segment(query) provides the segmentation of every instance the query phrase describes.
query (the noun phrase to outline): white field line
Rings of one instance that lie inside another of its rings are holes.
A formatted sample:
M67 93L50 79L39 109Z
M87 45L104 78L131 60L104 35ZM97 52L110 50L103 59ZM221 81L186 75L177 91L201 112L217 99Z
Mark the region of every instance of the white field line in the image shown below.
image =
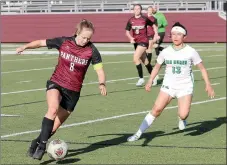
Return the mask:
M32 80L28 80L26 81L20 81L15 83L27 83L32 82Z
M213 86L221 84L219 83L214 83L210 85L212 85ZM135 81L134 83L127 83L130 84L135 85Z
M213 86L221 84L219 83L214 83L210 85L212 85Z
M23 51L22 55L41 55L39 54L48 55L57 55L59 54L57 50L56 51L44 50L29 50L24 52ZM133 51L100 51L101 55L105 56L106 55L119 55L128 54L132 54L135 52ZM205 51L203 52L212 51L221 51L225 50L225 47L220 47L222 48L214 48L216 49L210 48L211 49L207 48L203 49L199 48L195 49L198 51ZM6 51L1 51L1 56L16 55L16 52L11 50L4 50Z
M47 88L40 88L38 89L34 89L19 91L9 92L1 93L1 95L5 95L14 94L21 93L32 92L44 90ZM121 79L111 80L106 81L107 83L120 81L124 81L129 80L138 79L138 77L131 77L129 78L125 78ZM207 70L213 70L226 68L226 66L221 66L223 67L219 67L207 68ZM91 82L87 83L82 84L84 85L88 85L97 84L100 82ZM195 70L192 72L198 72L201 70ZM160 74L158 75L162 75L164 74ZM145 76L143 77L147 77L149 76Z
M49 57L43 58L45 57L39 58L29 58L23 59L9 60L3 60L0 62L16 62L25 61L40 60L47 60L52 59L56 59L59 57L56 55L53 56L55 57ZM223 56L227 56L225 55L216 55L206 56L206 55L203 57L209 58Z
M56 67L47 67L45 68L37 68L31 69L21 70L9 71L1 72L1 74L17 73L24 72L34 71L47 70L53 69ZM125 63L129 63L133 61L117 61L115 62L108 62L102 63L106 65L107 64L116 64ZM210 56L204 56L204 58L210 58L215 57L226 56L224 55L212 55ZM40 59L44 59L46 58L42 58ZM28 60L27 58L26 60Z
M37 60L43 60L52 59L56 59L59 57L57 56L53 57L49 57L41 58L31 58L23 59L9 60L3 60L0 62L11 62L24 61Z
M17 62L24 61L39 60L44 60L53 59L57 59L58 57L59 56L54 56L54 57L40 58L32 58L22 59L8 60L3 60L0 62ZM227 56L225 55L214 55L206 56L206 55L203 57L208 58L216 57L223 56Z
M17 73L24 72L34 71L47 70L53 69L56 67L47 67L45 68L38 68L23 70L19 70L11 71L1 72L1 74ZM115 62L109 62L103 63L104 65L111 64L115 64L126 63L130 63L131 62L132 64L132 61L117 61Z
M147 113L150 111L148 110L146 111L144 111L133 113L124 114L110 117L105 118L101 118L94 120L90 120L82 122L69 124L62 125L60 128L65 128L77 126L82 125L94 123L98 122L102 122L108 120L116 119L124 117L138 115L142 114ZM18 136L20 135L29 134L33 133L40 132L40 128L39 130L33 130L21 132L15 133L10 134L1 136L1 138L5 138ZM196 105L212 102L221 100L225 100L227 98L225 97L221 97L219 98L208 100L194 102L190 105ZM166 107L165 110L169 109L173 109L179 107L177 106L169 106L171 107Z
M105 44L99 43L95 43L94 45L98 48L103 48L101 47L108 48L124 47L133 47L133 45L129 43L118 43L120 44L114 43L103 43ZM215 46L215 48L218 47L224 48L223 47L222 45L218 45L215 43L213 44L204 45L196 44L188 44L191 45L193 47L202 47L207 48L207 47L209 48L213 46ZM2 44L1 46L2 50L4 48L12 48L16 49L18 47L23 45L21 44ZM163 43L165 44L162 44L162 46L166 46L164 47L171 45L167 43Z
M51 55L58 54L60 53L56 50L57 51L43 50L38 50L40 51L35 50L31 51L32 50L26 50L28 51L24 51L22 54L22 55L26 55L30 54L34 55L47 54ZM125 54L134 53L134 51L100 51L100 54L103 55L116 55ZM5 51L1 51L1 55L16 55L16 52L15 51L7 50Z
M227 56L227 55L212 55L210 56L205 56L205 58L220 57L221 56Z
M15 115L5 114L1 114L1 117L22 117L19 115Z

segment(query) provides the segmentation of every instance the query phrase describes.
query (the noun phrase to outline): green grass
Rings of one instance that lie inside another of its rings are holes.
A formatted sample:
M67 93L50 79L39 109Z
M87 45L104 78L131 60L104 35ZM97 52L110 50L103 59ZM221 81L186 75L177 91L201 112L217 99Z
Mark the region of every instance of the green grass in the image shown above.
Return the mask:
M177 130L177 108L172 108L164 111L162 114L146 132L140 140L132 143L126 142L127 137L131 135L136 131L147 112L135 115L81 125L60 129L50 140L57 138L65 140L69 146L69 155L60 163L65 164L226 164L226 99L192 105L187 128L183 133ZM41 121L46 111L47 107L45 99L45 90L13 94L6 94L9 92L45 88L46 80L51 76L53 69L40 70L14 73L4 73L4 72L24 70L52 67L56 65L57 59L55 56L47 55L27 55L21 56L7 55L2 57L2 102L1 114L10 114L21 115L21 117L2 117L1 126L1 134L2 136L20 132L36 130L40 129ZM107 77L107 80L118 80L111 83L107 83L108 92L108 97L103 97L99 94L99 90L97 84L85 85L82 90L80 100L74 112L64 124L78 123L92 120L101 119L126 114L147 111L151 108L159 92L160 86L153 87L150 93L145 92L144 88L138 88L132 83L136 83L137 78L129 80L119 80L122 79L137 77L136 69L132 62L132 55L121 55L117 56L103 56L104 66ZM192 44L199 49L204 49L199 52L207 69L214 68L208 71L212 83L220 83L214 86L216 94L216 98L221 98L226 97L226 52L223 44ZM1 139L1 164L55 164L56 162L51 161L46 154L41 162L32 159L25 156L26 152L31 140L37 136L39 132L35 132ZM204 83L199 71L194 72L195 80L195 84L193 102L197 102L209 100L204 89ZM83 83L97 82L97 77L92 67L90 67ZM108 47L101 50L125 51L132 50L127 48L114 48ZM170 107L177 105L176 99L169 104ZM214 51L206 50L203 45L213 48ZM124 63L108 63L108 62L126 61ZM216 51L215 45L220 49L224 49L221 51ZM148 76L146 69L144 67L144 75ZM164 66L160 73L164 74ZM224 55L214 57L216 55ZM151 62L154 63L155 59Z

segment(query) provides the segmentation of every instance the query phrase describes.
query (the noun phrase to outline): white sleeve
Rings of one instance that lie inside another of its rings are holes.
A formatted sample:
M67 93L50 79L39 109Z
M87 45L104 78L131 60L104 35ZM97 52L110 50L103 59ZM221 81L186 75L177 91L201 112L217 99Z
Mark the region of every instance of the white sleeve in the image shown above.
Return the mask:
M196 50L193 50L192 55L192 60L194 65L196 65L200 63L201 61L202 63L202 60L200 56Z
M165 60L164 57L165 52L164 54L165 51L160 51L162 52L158 55L157 62L157 63L161 65Z

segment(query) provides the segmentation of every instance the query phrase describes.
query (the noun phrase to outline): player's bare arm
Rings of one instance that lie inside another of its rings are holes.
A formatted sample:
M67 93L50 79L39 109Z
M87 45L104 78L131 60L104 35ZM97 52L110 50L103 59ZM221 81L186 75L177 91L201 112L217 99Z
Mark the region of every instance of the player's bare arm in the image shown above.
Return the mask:
M154 39L155 41L158 40L159 37L158 32L158 26L155 24L152 25L154 32Z
M126 35L129 39L131 44L132 43L135 43L134 38L130 35L130 31L126 30Z
M213 98L215 97L215 93L214 90L211 85L207 71L202 62L196 65L201 72L203 78L205 82L205 89L208 94L208 97Z
M145 87L145 90L149 92L152 85L153 81L158 74L159 71L161 67L161 65L157 63L156 64L152 71L149 79Z
M33 49L41 47L45 47L46 45L46 40L36 40L34 41L33 41L16 49L16 53L19 54L21 54L24 50L29 49Z
M105 86L106 82L105 77L105 73L103 68L98 68L100 69L96 69L96 72L98 76L99 84L99 88L102 95L105 96L107 95L106 84Z

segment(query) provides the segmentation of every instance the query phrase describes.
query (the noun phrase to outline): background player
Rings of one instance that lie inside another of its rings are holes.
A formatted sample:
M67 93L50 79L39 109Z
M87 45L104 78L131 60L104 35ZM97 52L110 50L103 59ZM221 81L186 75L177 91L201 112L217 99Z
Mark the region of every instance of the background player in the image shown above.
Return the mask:
M192 64L196 65L200 69L203 78L205 82L205 88L210 98L214 98L215 94L208 77L208 74L197 51L188 45L184 44L185 37L186 39L187 31L184 26L179 23L175 23L171 30L171 36L173 44L163 50L157 58L157 62L152 72L149 80L145 87L146 91L150 91L154 77L155 77L160 69L162 63L165 62L166 64L166 69L162 87L151 111L147 114L145 118L141 124L139 130L132 136L128 138L128 141L135 141L139 139L144 131L149 128L155 119L161 114L165 107L169 104L172 99L176 97L178 101L178 108L179 124L178 126L180 130L184 130L186 126L186 118L188 117L190 110L190 106L192 101L193 89L193 82L194 84L192 69Z
M41 133L37 138L33 140L27 154L35 159L41 160L45 152L46 144L48 140L56 131L69 116L74 109L79 99L83 81L90 62L92 63L97 73L99 81L99 88L102 95L107 95L105 84L105 75L102 64L102 60L99 52L95 46L90 42L92 36L94 32L94 28L92 23L86 20L82 20L77 26L76 34L72 37L61 37L52 39L40 40L34 41L25 45L21 47L17 48L16 52L20 54L22 52L27 49L33 49L41 47L56 48L59 52L58 64L57 64L54 72L51 77L47 82L46 88L47 86L46 99L47 97L48 110L44 117L42 122Z
M149 63L151 63L152 55L152 49L154 48L154 44L156 43L158 39L160 39L159 35L158 34L157 20L153 15L153 11L152 6L149 6L147 10L147 15L148 19L155 23L151 28L151 26L147 26L147 35L149 40L149 44L148 48L146 52L147 52L147 56Z
M152 8L153 16L157 19L158 25L158 33L160 37L160 38L157 42L158 45L156 46L155 50L157 57L160 53L160 50L161 52L164 48L160 46L163 42L165 35L166 28L168 24L168 23L164 14L160 12L157 11L157 7L156 6L152 6Z
M143 85L145 81L143 77L143 72L141 62L145 65L149 73L150 74L152 70L152 66L151 65L148 61L146 55L146 50L148 47L147 28L147 26L153 26L154 22L152 22L146 17L142 15L141 10L142 12L142 7L140 4L136 4L133 9L134 13L134 16L129 19L126 26L126 36L129 38L130 42L134 44L135 52L133 58L133 60L136 66L138 72L139 78L138 83L137 81L136 86L141 86ZM130 32L132 28L132 36L131 36Z

